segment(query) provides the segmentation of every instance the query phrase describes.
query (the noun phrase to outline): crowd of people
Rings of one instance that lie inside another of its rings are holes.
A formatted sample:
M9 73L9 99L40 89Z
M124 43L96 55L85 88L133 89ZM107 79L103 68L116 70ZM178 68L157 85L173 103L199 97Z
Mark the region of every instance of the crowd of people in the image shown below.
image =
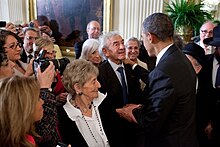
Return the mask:
M100 24L94 20L89 21L86 29L88 38L74 44L76 58L72 61L57 54L56 41L52 36L53 32L48 25L40 20L34 20L26 27L18 29L12 23L8 23L5 28L0 30L0 146L23 147L54 147L58 146L87 147L194 147L215 147L220 146L220 69L219 65L220 59L220 27L208 20L200 27L200 41L186 44L175 32L173 24L168 15L161 13L153 13L144 20L142 25L141 42L138 38L131 36L125 40L118 32L112 31L102 34Z

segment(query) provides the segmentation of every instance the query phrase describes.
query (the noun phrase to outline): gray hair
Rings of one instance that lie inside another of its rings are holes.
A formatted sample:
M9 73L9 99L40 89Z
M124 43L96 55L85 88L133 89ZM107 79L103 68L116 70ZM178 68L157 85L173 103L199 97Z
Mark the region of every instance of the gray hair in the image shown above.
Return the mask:
M88 60L89 56L95 51L97 50L98 52L99 45L99 41L95 39L88 39L83 43L82 50L81 54L80 59L84 59Z
M64 86L69 93L73 95L77 94L76 93L75 89L74 89L73 85L77 83L81 86L82 86L92 77L90 76L94 74L98 76L98 68L91 63L93 62L90 62L84 59L76 59L78 60L74 60L67 65L65 71L64 69L63 77L62 81Z
M109 32L104 34L99 37L100 46L99 47L99 53L104 59L108 59L107 58L102 51L103 48L109 49L110 44L109 40L113 37L116 36L120 36L119 32L115 31L111 31Z
M140 44L139 40L135 37L129 37L125 42L125 46L127 49L127 45L129 41L132 41L137 42L139 48L140 48Z
M153 14L152 14L145 19L142 26L143 32L143 33L147 33L148 32L152 34L156 35L156 36L159 40L164 41L171 37L172 38L173 38L174 30L174 28L171 20L168 15L161 13L155 13Z

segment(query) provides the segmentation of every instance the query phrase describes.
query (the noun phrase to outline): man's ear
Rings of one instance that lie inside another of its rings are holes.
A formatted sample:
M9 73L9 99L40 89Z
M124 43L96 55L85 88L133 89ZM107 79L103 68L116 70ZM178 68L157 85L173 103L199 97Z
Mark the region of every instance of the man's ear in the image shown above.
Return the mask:
M151 33L148 34L150 35L148 35L150 43L151 43L155 44L159 42L159 41L156 35L155 35Z
M202 67L203 66L199 65L195 67L196 69L195 70L197 74L201 71Z
M102 51L105 56L108 57L109 53L108 55L108 49L106 48L102 48Z

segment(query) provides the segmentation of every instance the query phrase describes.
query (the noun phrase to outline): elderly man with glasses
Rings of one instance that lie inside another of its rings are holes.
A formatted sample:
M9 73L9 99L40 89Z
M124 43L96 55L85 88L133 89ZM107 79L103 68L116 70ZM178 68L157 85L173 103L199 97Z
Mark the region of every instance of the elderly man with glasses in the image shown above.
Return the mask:
M196 43L199 45L204 49L206 55L207 54L212 54L214 52L214 48L203 43L203 40L210 37L213 37L213 29L215 26L215 24L214 23L210 21L207 21L201 26L200 31L200 38L199 42Z

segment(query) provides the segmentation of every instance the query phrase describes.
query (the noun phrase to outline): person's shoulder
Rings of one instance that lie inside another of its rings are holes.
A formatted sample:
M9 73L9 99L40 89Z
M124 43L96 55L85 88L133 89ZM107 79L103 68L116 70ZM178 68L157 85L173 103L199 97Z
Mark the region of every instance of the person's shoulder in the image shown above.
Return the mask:
M106 66L110 65L108 61L106 60L102 62L98 67L100 69L106 68Z

